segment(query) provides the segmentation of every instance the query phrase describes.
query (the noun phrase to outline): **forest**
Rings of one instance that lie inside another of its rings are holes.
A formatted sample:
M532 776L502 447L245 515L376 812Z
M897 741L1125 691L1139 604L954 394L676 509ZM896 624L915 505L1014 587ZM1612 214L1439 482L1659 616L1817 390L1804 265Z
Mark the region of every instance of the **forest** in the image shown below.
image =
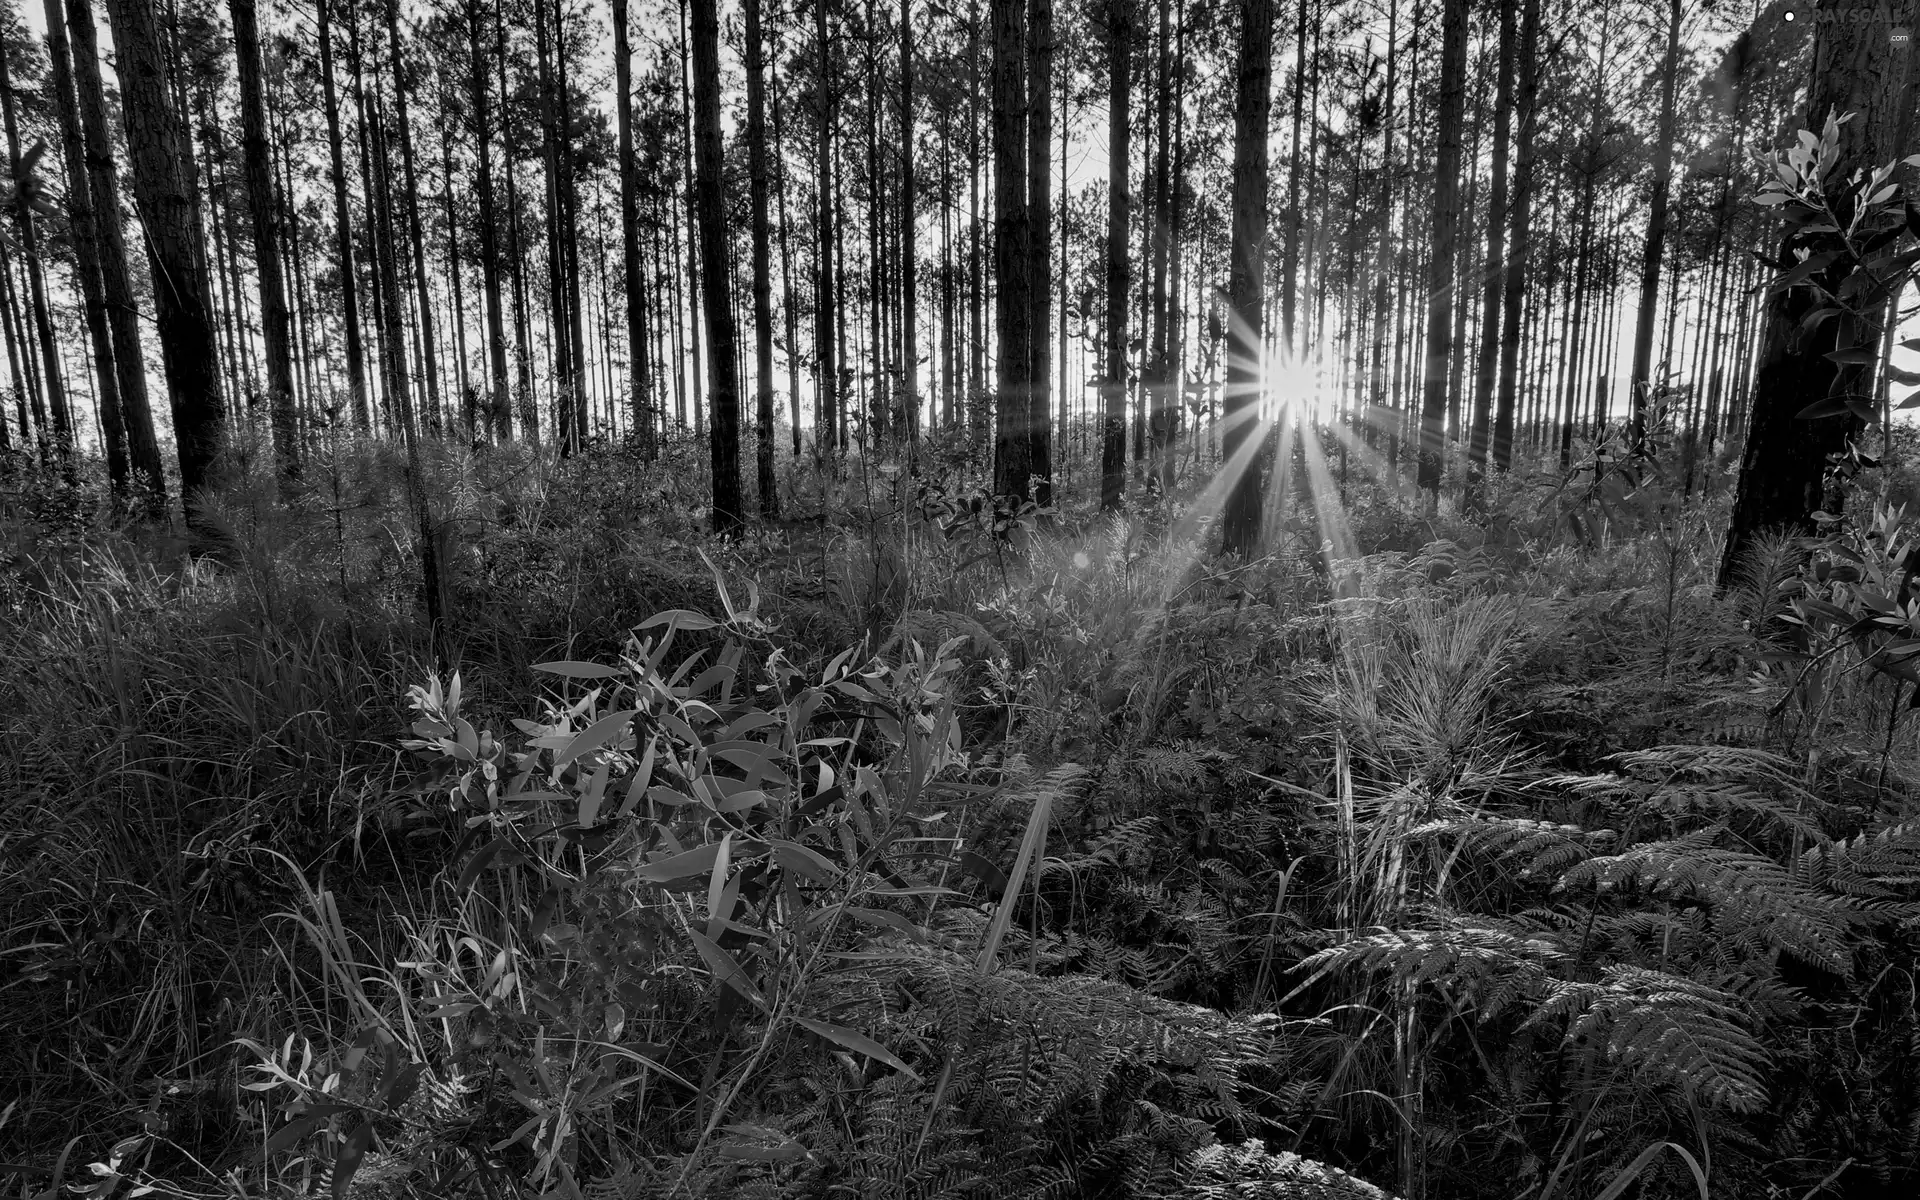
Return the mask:
M1910 0L43 0L0 0L0 739L0 1190L21 1200L624 1200L779 1196L884 1200L1809 1200L1920 1195L1920 633L1920 162Z

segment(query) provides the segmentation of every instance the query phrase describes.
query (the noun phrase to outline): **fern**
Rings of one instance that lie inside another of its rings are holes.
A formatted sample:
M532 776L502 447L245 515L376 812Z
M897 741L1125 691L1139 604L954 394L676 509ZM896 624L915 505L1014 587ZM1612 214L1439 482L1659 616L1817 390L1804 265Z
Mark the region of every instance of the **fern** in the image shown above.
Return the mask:
M1177 1196L1182 1200L1393 1200L1390 1194L1345 1172L1287 1151L1274 1155L1258 1140L1237 1145L1213 1144L1194 1153L1187 1165L1187 1178Z
M1600 1050L1607 1061L1641 1078L1674 1085L1708 1103L1739 1112L1758 1112L1766 1105L1767 1093L1762 1074L1768 1056L1746 1024L1739 999L1725 990L1703 982L1645 968L1622 966L1609 969L1599 982L1557 982L1526 1024L1558 1017L1572 1018L1565 1039L1570 1044L1584 1043Z
M1850 896L1868 899L1897 899L1912 896L1920 884L1920 822L1910 822L1809 849L1797 860L1793 874L1796 881L1806 887L1821 887Z

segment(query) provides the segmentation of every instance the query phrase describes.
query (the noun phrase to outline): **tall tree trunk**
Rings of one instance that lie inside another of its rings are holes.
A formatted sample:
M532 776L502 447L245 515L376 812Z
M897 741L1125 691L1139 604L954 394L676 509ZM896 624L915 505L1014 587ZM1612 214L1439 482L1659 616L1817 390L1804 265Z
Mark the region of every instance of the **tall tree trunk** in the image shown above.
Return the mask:
M1389 0L1385 87L1383 93L1381 165L1377 200L1379 227L1375 264L1371 358L1371 387L1366 426L1367 443L1372 446L1388 420L1389 388L1386 347L1397 304L1390 295L1389 280L1394 261L1393 193L1394 189L1394 105L1396 100L1398 0Z
M1301 203L1302 131L1307 71L1307 41L1311 0L1299 0L1298 21L1296 32L1296 61L1292 85L1292 104L1286 235L1282 258L1281 304L1282 316L1280 333L1283 357L1290 358L1297 350L1296 329L1303 218Z
M513 124L503 116L510 95L508 70L509 44L502 4L494 6L496 80L502 100L503 174L505 181L507 252L505 266L511 284L514 320L516 389L518 400L518 415L523 436L537 447L541 438L536 394L532 375L533 357L530 345L531 315L522 256L521 211L515 170Z
M545 168L545 201L549 311L548 327L553 359L553 381L555 386L554 425L562 456L569 455L579 448L579 435L573 420L571 365L565 297L568 289L562 229L565 219L561 185L559 107L553 75L548 24L547 0L535 0L536 48L543 163Z
M1052 457L1051 340L1052 306L1050 273L1051 223L1051 117L1054 46L1054 0L1030 0L1027 35L1027 129L1028 181L1026 274L1029 305L1026 335L1030 343L1025 382L1027 390L1027 460L1031 474L1036 480L1035 500L1042 508L1053 504Z
M1639 301L1631 370L1631 445L1636 454L1645 448L1647 411L1651 387L1652 346L1671 184L1681 9L1680 0L1669 0L1667 41L1661 76L1661 106L1653 158L1653 176L1649 215L1642 259Z
M745 0L745 25L748 117L746 130L750 174L752 299L753 303L756 407L756 479L761 516L769 520L778 516L779 505L775 467L775 400L771 284L768 162L764 79L766 67L761 19L761 0Z
M1512 234L1503 286L1499 379L1491 447L1494 466L1503 472L1511 466L1524 312L1531 245L1531 212L1533 192L1534 141L1538 123L1538 84L1541 66L1538 57L1541 0L1524 0L1519 48L1516 106L1519 118L1515 161L1511 221Z
M1219 469L1229 478L1223 519L1223 550L1250 559L1259 547L1262 483L1259 459L1262 439L1255 437L1261 388L1264 329L1266 214L1274 22L1273 0L1240 0L1241 42L1235 93L1235 123L1232 191L1227 385L1224 400L1223 461Z
M407 232L413 263L418 309L418 331L426 405L430 414L428 427L439 429L444 411L439 390L438 359L420 213L419 192L413 148L406 68L402 61L398 31L398 0L387 0L385 16L393 81L394 105L393 119L398 129L406 196Z
M815 453L824 461L837 454L841 437L837 419L839 383L835 350L834 315L837 310L834 265L832 167L835 131L830 83L830 49L826 3L814 3L816 50L818 61L815 98L819 132L816 150L816 261L817 295L815 300L814 329L816 344Z
M15 93L7 60L10 48L4 34L0 32L0 109L3 113L14 189L14 217L19 232L28 281L32 319L42 357L46 394L51 413L54 444L70 470L76 430L66 394L61 361L52 324L32 202L39 171L32 157L23 156L17 123Z
M719 0L694 0L692 7L692 45L695 117L695 190L703 277L701 289L708 331L709 396L712 407L710 447L715 532L725 534L739 527L742 519L735 326L727 264L725 216L722 188L718 8Z
M576 434L582 445L588 435L588 376L583 320L583 300L579 259L579 203L577 173L574 160L569 54L566 32L566 9L562 0L555 0L553 26L557 112L556 117L559 134L560 198L563 219L560 229L565 262L567 341L571 356L568 368Z
M802 416L801 412L797 298L794 286L792 249L789 234L790 221L787 200L787 168L784 153L784 124L777 69L770 62L769 69L773 70L772 125L773 151L776 174L776 191L779 214L779 246L782 275L782 308L784 321L789 390L788 402L792 453L797 465L802 452Z
M200 247L199 221L193 182L193 152L168 86L159 32L147 0L110 0L109 11L137 204L143 222L153 278L164 283L154 288L154 308L169 391L188 527L201 551L211 550L216 531L201 518L191 497L211 482L226 423L220 385L220 365Z
M1028 398L1031 351L1031 276L1026 148L1027 121L1025 0L992 0L991 13L994 33L992 83L992 143L994 164L996 401L994 476L996 493L1023 501L1031 498L1032 463Z
M1452 348L1453 282L1457 235L1460 222L1460 158L1465 86L1467 0L1445 0L1442 19L1442 48L1432 229L1428 275L1427 319L1420 435L1420 453L1417 484L1437 501L1442 471L1442 424L1445 415L1448 369Z
M475 156L481 267L486 311L488 358L491 378L489 424L496 439L509 439L512 426L499 250L498 216L495 210L487 72L482 47L481 0L465 0L470 60L469 103ZM616 46L624 44L624 22L616 18L616 28L621 36ZM624 79L626 58L617 59ZM625 0L619 0L623 16Z
M1840 502L1825 495L1828 455L1844 453L1863 426L1862 416L1851 410L1804 419L1799 414L1820 400L1870 402L1862 366L1836 363L1825 356L1876 334L1843 315L1802 334L1805 319L1817 303L1811 287L1797 287L1775 293L1767 301L1752 389L1747 436L1719 578L1722 589L1735 582L1755 539L1767 529L1812 534L1812 512ZM1816 130L1830 117L1853 114L1838 130L1838 156L1826 176L1837 192L1855 172L1891 164L1908 144L1912 114L1908 102L1912 60L1906 46L1893 47L1886 33L1886 7L1873 0L1839 0L1822 10L1832 19L1816 22L1806 116ZM1785 238L1778 260L1793 261L1796 249L1813 247L1819 236L1796 231ZM1809 280L1831 294L1839 292L1841 265L1836 263ZM1912 27L1915 18L1914 0L1899 0L1891 9L1892 25Z
M45 0L49 55L61 135L68 192L67 206L77 279L98 377L97 406L112 490L121 502L134 498L127 435L99 261L98 236L73 79L70 48L60 0ZM147 485L143 472L140 491Z
M1109 208L1105 246L1105 361L1102 377L1102 431L1101 508L1115 512L1121 507L1126 482L1127 316L1130 277L1127 243L1131 219L1129 160L1131 149L1131 0L1106 0L1110 96L1108 155Z
M85 144L85 159L103 298L113 345L118 397L127 440L130 473L137 500L155 519L167 510L164 474L152 413L138 319L127 260L118 185L97 48L97 32L89 0L66 0L77 108Z
M258 29L254 0L229 0L241 97L243 167L250 204L265 353L270 416L283 489L290 488L300 472L294 399L290 321L282 274L273 175L269 160Z
M336 225L338 269L342 299L342 320L353 421L363 431L371 426L365 359L359 313L348 190L338 98L334 78L329 12L330 0L316 0L321 82L327 124ZM68 0L71 5L85 0Z
M637 165L633 145L632 82L627 0L613 0L614 50L616 77L616 110L618 126L623 281L627 297L626 312L632 416L642 456L651 460L656 451L656 423L653 415L650 382L647 377L647 343L642 296L639 233Z
M1483 480L1488 457L1492 418L1492 402L1498 370L1500 317L1507 270L1504 254L1504 228L1508 215L1508 152L1513 101L1516 29L1516 0L1499 0L1499 38L1492 159L1492 190L1487 218L1486 268L1482 282L1482 307L1474 386L1467 500L1470 506L1481 505Z
M911 0L901 0L900 14L901 172L900 223L900 325L902 406L906 417L905 436L909 439L910 453L917 454L920 410L918 364L917 289L917 200L915 174L914 75L914 48Z

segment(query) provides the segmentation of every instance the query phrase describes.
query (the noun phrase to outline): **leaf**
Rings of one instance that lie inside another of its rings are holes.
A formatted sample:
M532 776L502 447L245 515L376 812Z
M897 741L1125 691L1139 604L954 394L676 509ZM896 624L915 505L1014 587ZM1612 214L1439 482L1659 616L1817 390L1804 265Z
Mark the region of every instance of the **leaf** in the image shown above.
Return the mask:
M853 906L848 906L845 911L856 919L868 924L902 933L914 942L924 944L928 941L925 931L897 913L885 910Z
M560 660L536 664L532 668L533 670L575 679L605 679L618 677L624 673L623 669L604 666L599 664L567 660Z
M770 1011L768 1003L739 963L724 949L711 939L696 930L689 929L688 934L694 945L716 980L729 986L763 1011Z
M554 760L553 766L556 771L584 755L598 749L622 731L632 720L638 710L619 710L600 719L574 737Z
M345 1200L351 1193L350 1184L353 1176L359 1168L371 1143L374 1130L371 1121L363 1120L339 1149L334 1159L332 1173L332 1195L335 1200Z
M728 833L722 839L717 850L709 881L707 895L707 909L709 916L709 937L718 937L722 930L726 914L722 909L731 857L733 833Z
M581 796L576 813L577 824L583 829L589 829L595 825L598 819L600 806L605 795L611 764L603 760L595 769L585 793Z
M645 882L666 883L705 874L711 870L720 853L723 843L708 843L690 850L648 863L636 872L636 877Z
M772 839L771 844L776 862L784 869L804 876L820 884L830 884L839 874L839 868L829 860L815 851L790 840Z
M1870 365L1878 361L1879 356L1876 349L1869 347L1855 347L1828 352L1823 357L1838 364L1849 365Z
M816 1034L849 1050L881 1062L901 1072L916 1082L921 1082L921 1077L902 1060L878 1042L856 1031L803 1017L796 1017L796 1022Z
M325 1118L308 1112L294 1118L271 1136L265 1144L264 1155L270 1156L290 1148L313 1134L324 1122Z
M1845 415L1851 411L1848 400L1844 397L1827 397L1810 404L1795 414L1795 420L1813 420Z
M636 627L639 632L665 625L671 631L702 631L716 628L718 623L695 611L684 609L674 609L657 614L649 618Z
M463 894L471 887L488 864L506 848L507 842L503 839L496 839L479 848L468 861L457 880L455 887L456 894Z

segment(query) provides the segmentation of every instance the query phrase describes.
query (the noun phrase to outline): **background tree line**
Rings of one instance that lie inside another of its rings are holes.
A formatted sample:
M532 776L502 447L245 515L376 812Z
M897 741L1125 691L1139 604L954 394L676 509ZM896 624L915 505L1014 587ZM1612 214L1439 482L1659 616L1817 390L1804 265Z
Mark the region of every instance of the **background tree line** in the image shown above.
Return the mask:
M1784 2L1753 11L1663 3L1424 0L1267 6L1188 0L789 3L343 0L105 5L9 5L1 86L14 179L0 299L12 413L5 434L47 462L77 450L102 456L115 489L151 508L208 480L224 430L258 422L291 485L315 440L350 430L412 446L416 437L629 444L643 456L688 433L708 445L716 525L779 509L779 461L936 447L991 470L996 493L1046 501L1078 472L1112 509L1131 487L1169 487L1242 451L1228 543L1252 546L1264 476L1283 470L1282 433L1311 428L1294 449L1437 493L1453 465L1468 503L1518 455L1569 468L1589 444L1629 458L1660 438L1678 444L1686 492L1719 486L1714 466L1749 426L1767 335L1763 285L1778 222L1748 199L1772 171L1761 158L1836 98L1893 112L1853 156L1892 158L1912 104L1903 65L1868 23L1822 26L1876 56L1885 88L1818 91L1811 24ZM1883 409L1898 371L1867 366L1862 394ZM1806 517L1802 503L1736 519L1737 526Z

